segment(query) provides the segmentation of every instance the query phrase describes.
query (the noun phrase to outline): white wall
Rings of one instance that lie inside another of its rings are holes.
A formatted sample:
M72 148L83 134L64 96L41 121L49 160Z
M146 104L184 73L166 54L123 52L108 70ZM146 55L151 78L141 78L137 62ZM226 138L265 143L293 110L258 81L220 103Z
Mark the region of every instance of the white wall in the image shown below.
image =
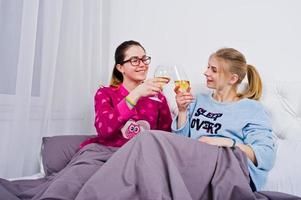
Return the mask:
M187 67L187 72L192 82L205 81L202 73L207 63L208 56L214 51L222 47L233 47L244 53L249 64L255 65L261 74L264 81L279 80L300 80L301 65L299 60L301 56L301 36L301 12L301 1L295 0L286 1L282 0L230 0L226 1L206 0L188 0L184 1L170 0L163 1L159 0L112 0L110 4L110 25L108 41L110 41L109 58L109 65L112 69L114 51L117 45L125 40L133 39L141 42L152 57L152 67L157 64L178 63ZM108 75L110 76L111 68Z

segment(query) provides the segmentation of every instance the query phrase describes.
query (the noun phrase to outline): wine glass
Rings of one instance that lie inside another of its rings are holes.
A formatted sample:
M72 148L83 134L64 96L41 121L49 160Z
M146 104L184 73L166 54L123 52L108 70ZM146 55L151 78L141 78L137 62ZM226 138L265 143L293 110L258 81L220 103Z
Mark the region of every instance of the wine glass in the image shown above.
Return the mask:
M170 80L170 67L166 66L157 66L154 73L154 77L161 78L167 80L164 82L160 82L161 87L165 86ZM148 97L150 98L150 99L161 102L161 101L156 94L155 96Z
M182 92L188 92L188 90L190 87L190 81L189 81L187 76L183 68L184 67L182 67L178 65L173 65L171 69L171 73L175 84L175 87L179 87L178 89Z

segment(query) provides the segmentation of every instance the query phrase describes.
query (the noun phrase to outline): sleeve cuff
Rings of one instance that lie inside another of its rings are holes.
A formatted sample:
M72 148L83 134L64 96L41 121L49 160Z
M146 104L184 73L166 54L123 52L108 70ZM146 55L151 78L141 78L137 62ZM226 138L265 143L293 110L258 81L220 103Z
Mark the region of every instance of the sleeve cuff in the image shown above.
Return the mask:
M135 108L131 109L127 106L125 99L121 100L117 106L119 113L120 117L124 120L128 120L131 116L133 116L137 113Z
M172 132L178 133L179 132L180 132L185 129L187 122L187 118L186 120L182 127L178 128L177 129L178 116L176 116L173 120L171 126Z

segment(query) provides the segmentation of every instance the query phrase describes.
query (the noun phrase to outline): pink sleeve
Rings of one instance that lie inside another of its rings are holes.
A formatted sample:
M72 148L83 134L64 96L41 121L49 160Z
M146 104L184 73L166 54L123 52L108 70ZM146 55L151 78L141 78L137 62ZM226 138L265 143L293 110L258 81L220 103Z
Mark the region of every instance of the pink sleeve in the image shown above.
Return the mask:
M98 135L100 135L105 138L107 138L120 133L120 130L128 119L132 116L136 114L136 113L135 109L130 110L126 104L124 99L120 101L121 102L117 105L112 105L111 96L109 93L102 88L97 91L97 92L95 96L95 122L94 124L96 128Z
M170 110L166 99L165 96L161 95L159 97L162 102L161 105L159 112L158 127L159 130L169 131L170 133L171 129L171 125L172 119Z
M130 110L126 102L125 98L122 100L121 100L117 106L118 110L120 114L120 116L122 119L127 121L130 117L136 114L136 111L134 107L131 111L131 108Z

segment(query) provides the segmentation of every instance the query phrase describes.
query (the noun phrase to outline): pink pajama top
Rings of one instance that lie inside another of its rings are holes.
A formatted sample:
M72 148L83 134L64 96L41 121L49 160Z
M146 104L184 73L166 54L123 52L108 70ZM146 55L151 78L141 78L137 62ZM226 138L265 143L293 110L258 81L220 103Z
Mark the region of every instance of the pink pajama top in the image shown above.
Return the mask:
M130 119L131 122L138 123L142 120L148 124L150 129L154 129L167 131L171 131L171 124L172 120L170 110L165 97L163 94L159 93L158 97L161 101L161 102L153 100L148 97L141 97L138 101L136 105L131 109L127 106L125 98L129 93L125 87L122 84L118 87L103 87L99 89L96 93L95 98L95 125L97 132L97 136L93 138L87 140L82 143L81 147L91 143L97 143L109 146L120 147L128 141L129 141L129 138L125 138L121 131L121 130Z

